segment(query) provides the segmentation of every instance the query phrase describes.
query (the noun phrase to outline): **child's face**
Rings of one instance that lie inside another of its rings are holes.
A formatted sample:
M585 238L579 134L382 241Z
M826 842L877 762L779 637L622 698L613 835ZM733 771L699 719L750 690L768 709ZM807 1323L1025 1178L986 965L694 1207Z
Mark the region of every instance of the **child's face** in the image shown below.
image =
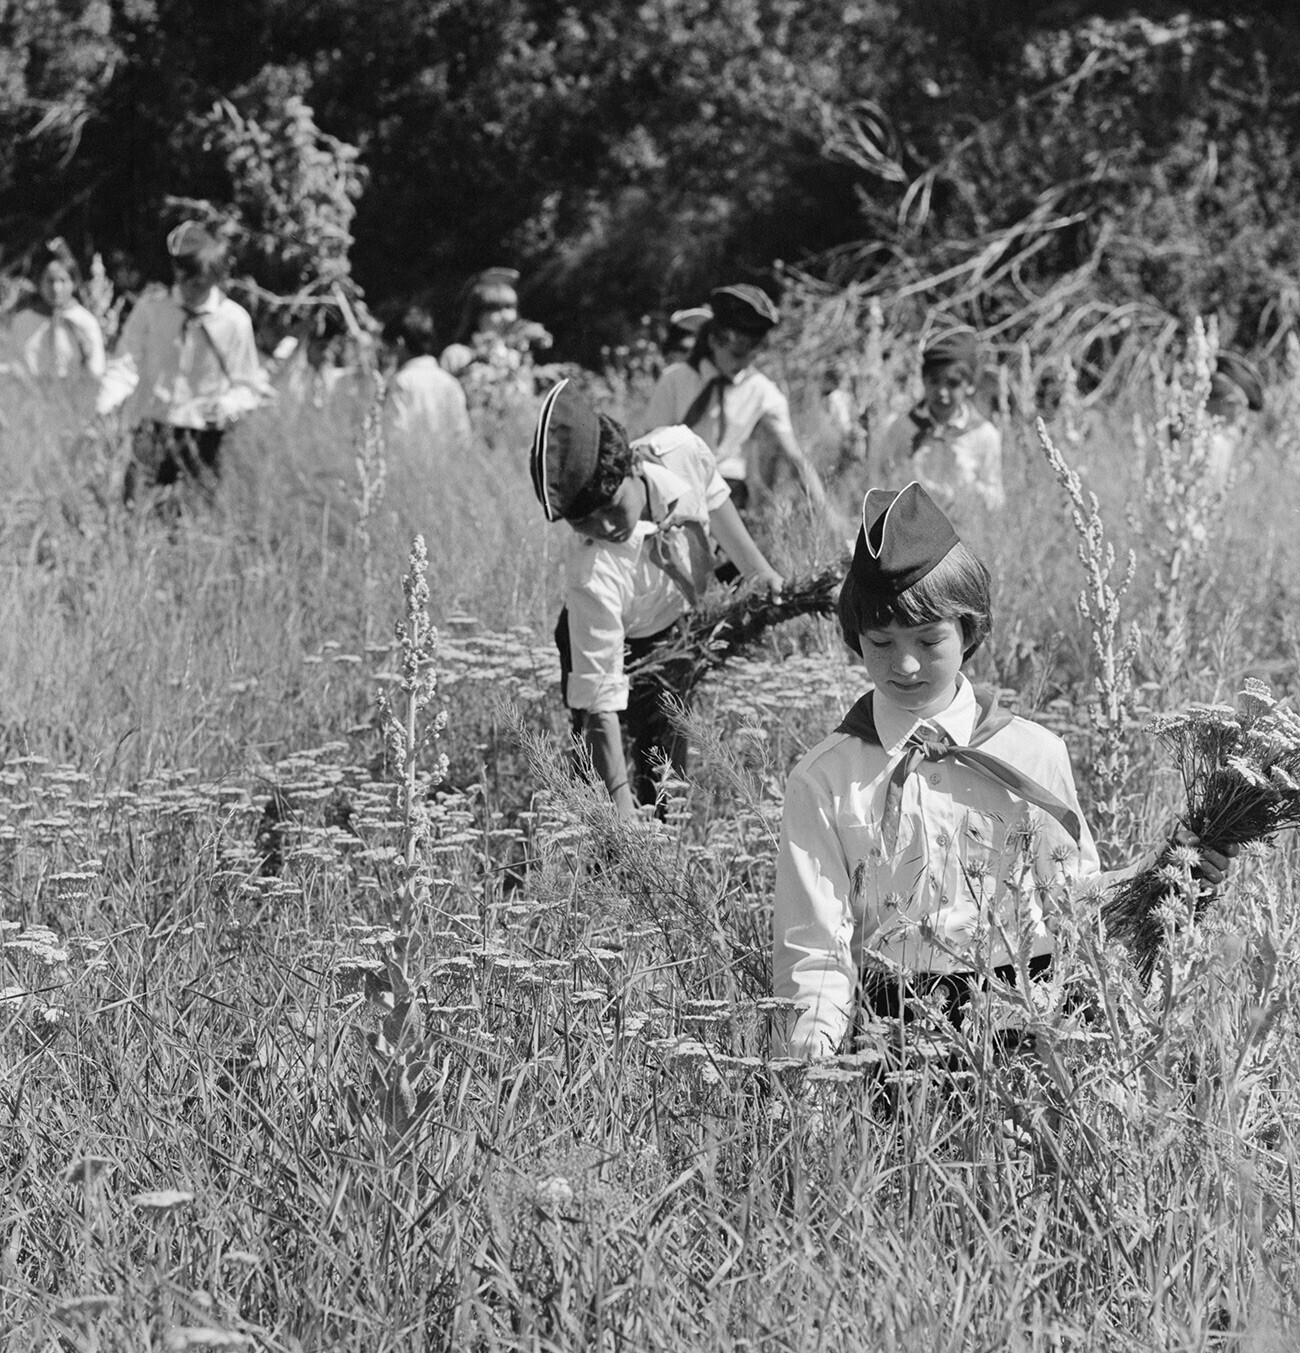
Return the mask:
M647 504L644 482L639 474L632 474L625 479L613 499L603 507L583 518L570 520L568 524L582 537L610 543L621 543L629 539Z
M743 369L763 345L764 336L750 334L721 325L715 325L711 331L709 341L710 355L716 367L724 376L733 376Z
M864 630L860 636L860 644L867 671L875 687L883 691L895 705L921 718L927 718L946 709L956 695L958 675L963 661L964 640L959 622L948 618L913 627L892 623L881 628Z
M52 261L46 267L41 276L39 287L40 295L47 305L56 310L63 309L71 305L74 299L75 288L71 274L65 265L57 261Z
M974 392L974 386L964 366L948 364L923 368L922 377L927 407L942 421L948 421L957 415Z

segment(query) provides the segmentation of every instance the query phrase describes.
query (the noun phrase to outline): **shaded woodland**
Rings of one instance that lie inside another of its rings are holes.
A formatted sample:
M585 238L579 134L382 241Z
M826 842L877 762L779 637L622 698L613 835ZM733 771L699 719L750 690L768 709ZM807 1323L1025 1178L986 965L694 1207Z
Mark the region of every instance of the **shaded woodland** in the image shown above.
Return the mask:
M695 300L721 275L771 278L779 260L832 287L867 280L924 308L939 304L1010 336L1100 307L1174 316L1216 312L1225 342L1275 348L1300 315L1300 13L1293 4L890 3L880 0L606 0L600 5L508 0L27 0L0 6L0 270L16 275L37 243L58 232L83 256L98 250L120 274L161 275L162 224L203 199L237 223L241 271L280 295L325 277L348 278L377 310L418 295L450 326L464 276L486 264L510 260L524 271L526 308L556 333L558 354L589 359L649 315Z

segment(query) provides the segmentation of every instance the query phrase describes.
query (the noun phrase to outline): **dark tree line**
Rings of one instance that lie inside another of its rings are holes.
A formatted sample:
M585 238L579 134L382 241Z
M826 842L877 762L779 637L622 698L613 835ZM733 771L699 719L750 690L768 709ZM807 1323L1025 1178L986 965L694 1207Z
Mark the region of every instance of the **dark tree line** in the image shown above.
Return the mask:
M285 202L265 203L270 188L242 189L261 239L247 266L273 290L296 282L265 241L293 210L321 225L346 178L354 200L339 218L351 235L351 270L374 306L421 294L449 324L462 278L484 264L512 260L526 273L525 305L554 329L567 351L588 355L647 313L696 299L718 276L764 276L776 259L805 263L833 282L884 274L901 286L983 259L954 299L986 324L1016 319L1017 307L1065 282L1062 307L1094 298L1184 313L1216 310L1244 344L1273 341L1300 315L1300 11L1293 3L1190 5L837 0L237 0L28 0L0 8L0 267L20 266L25 252L52 232L159 272L160 222L171 198L233 200L231 119L248 117L307 148ZM359 154L312 206L318 165L346 146ZM333 137L313 160L307 128Z

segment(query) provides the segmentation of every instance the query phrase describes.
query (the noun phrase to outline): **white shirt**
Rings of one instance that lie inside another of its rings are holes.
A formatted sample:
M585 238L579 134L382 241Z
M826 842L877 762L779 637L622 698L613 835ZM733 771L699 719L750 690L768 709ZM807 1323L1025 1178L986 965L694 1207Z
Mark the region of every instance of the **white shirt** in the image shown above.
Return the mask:
M177 293L153 288L142 295L126 321L100 391L96 411L102 414L126 404L130 423L151 420L185 428L223 427L272 398L274 392L258 358L251 320L246 310L215 287L191 315L182 305Z
M85 307L75 304L47 316L39 310L23 307L11 316L3 335L6 361L38 379L87 379L98 381L105 372L105 354L103 336L99 323Z
M405 363L392 379L387 395L390 433L414 451L429 456L442 452L461 450L469 444L471 433L466 398L462 384L430 355L421 355Z
M1079 846L1044 810L1031 806L987 777L950 759L923 763L904 783L897 846L886 859L880 831L888 779L908 736L923 723L875 690L873 710L880 748L849 734L833 733L799 761L787 782L774 905L774 993L800 1005L789 1043L794 1056L830 1055L837 1049L851 1022L856 983L866 953L913 972L968 971L977 955L995 966L1013 961L1010 953L1027 940L1032 955L1052 952L1054 939L1043 924L1042 897L1100 879L1097 851L1080 810L1067 750L1061 738L1029 720L1015 718L980 747L1016 767L1074 810L1082 827ZM978 712L973 690L963 677L951 706L925 723L946 731L961 746L970 742Z
M707 413L693 427L715 453L720 473L728 480L746 480L749 466L748 443L760 426L772 432L782 432L794 437L788 400L772 380L753 367L745 367L722 389L725 411L724 428L717 396L712 397ZM665 368L653 390L640 424L652 428L682 423L696 397L708 382L721 374L708 358L702 361L698 370L688 363L675 363Z
M569 708L598 712L626 710L631 683L624 672L624 639L650 636L674 623L689 607L681 589L652 558L648 542L657 532L669 532L686 521L700 523L707 530L709 514L729 501L729 491L706 444L687 428L663 427L632 444L652 454L638 466L646 481L652 520L638 522L627 542L614 542L575 537L568 562L567 595L572 666L566 694Z
M1001 436L997 429L969 405L964 405L956 418L948 423L933 421L924 429L909 412L890 422L883 435L879 458L881 487L899 488L916 479L943 508L974 495L990 510L1000 509L1005 502L1002 472ZM926 418L924 404L913 411Z

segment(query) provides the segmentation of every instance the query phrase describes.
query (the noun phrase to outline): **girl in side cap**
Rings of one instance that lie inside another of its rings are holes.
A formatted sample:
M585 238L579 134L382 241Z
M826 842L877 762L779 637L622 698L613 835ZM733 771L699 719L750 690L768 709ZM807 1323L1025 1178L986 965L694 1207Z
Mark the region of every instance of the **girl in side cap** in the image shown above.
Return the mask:
M1082 817L1066 745L1055 733L999 709L994 691L973 686L961 669L991 631L989 575L921 484L911 483L900 492L872 489L866 496L855 553L837 604L843 639L863 659L872 687L833 733L801 759L787 781L774 906L773 991L796 1004L786 1036L789 1054L810 1059L838 1053L858 1012L883 1018L907 1017L907 1002L916 993L938 1002L957 1022L978 970L1010 983L1046 972L1056 943L1048 919L1064 895L1108 887L1138 867L1103 876L1094 842ZM1210 884L1223 881L1227 856L1203 849L1200 873Z
M887 426L880 445L878 476L883 486L897 486L913 480L920 482L938 502L949 508L971 499L994 511L1005 503L1000 432L972 404L980 362L980 343L974 330L962 325L932 337L922 349L923 401Z
M763 290L745 283L717 288L710 296L711 318L700 327L688 360L668 365L655 386L640 424L647 430L677 425L688 427L702 437L716 456L719 469L741 512L766 488L756 470L751 441L764 435L775 450L792 464L816 509L825 508L825 494L820 479L795 437L787 398L771 379L750 364L781 316Z
M1 337L0 368L26 382L34 382L47 389L63 387L88 417L106 367L103 333L96 318L80 303L81 275L76 260L62 238L50 241L38 254L35 277L36 291L16 309Z
M554 633L560 656L562 692L576 736L583 739L619 813L631 817L637 804L654 804L660 763L666 759L680 775L687 750L664 711L656 684L628 678L627 666L673 635L678 620L700 598L712 577L714 539L748 582L779 591L782 581L745 529L707 446L684 426L666 427L630 444L620 424L597 412L564 380L552 388L544 399L531 450L530 466L535 490L548 522L565 521L575 534L567 570L567 598ZM629 777L620 728L625 719L631 743L632 772Z
M133 502L137 488L172 485L184 477L210 491L220 472L220 451L226 432L237 420L274 397L271 384L261 365L248 312L218 287L226 268L226 245L200 223L189 221L175 228L166 239L174 276L171 289L147 288L129 315L108 366L96 408L102 416L122 408L133 431L133 454L124 482L124 499Z

